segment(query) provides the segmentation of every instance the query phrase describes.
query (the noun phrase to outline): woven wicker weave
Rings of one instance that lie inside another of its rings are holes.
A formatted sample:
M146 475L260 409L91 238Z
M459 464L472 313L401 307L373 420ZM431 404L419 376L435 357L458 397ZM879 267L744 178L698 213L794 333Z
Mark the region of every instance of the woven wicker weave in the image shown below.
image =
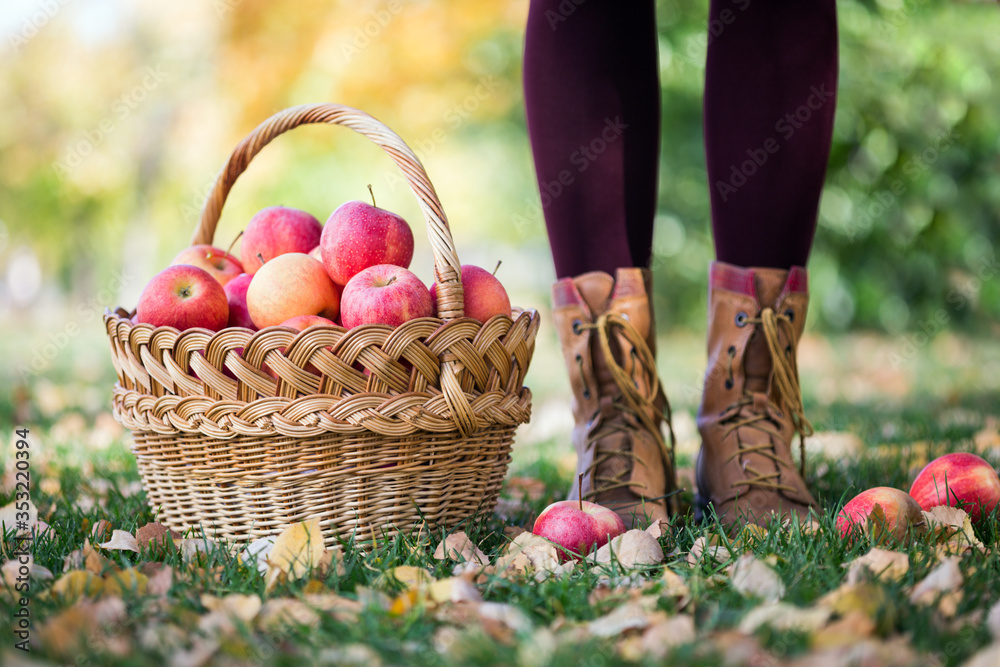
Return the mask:
M192 244L211 243L228 192L255 155L275 137L302 124L317 123L343 125L371 139L392 157L420 202L434 254L440 318L415 319L400 326L314 327L299 333L287 328L205 330L133 325L124 309L104 315L118 381L113 394L114 415L135 436L133 449L148 498L162 522L175 529L203 528L207 534L242 542L275 533L291 523L318 516L328 545L352 535L361 542L394 535L424 523L447 527L492 510L507 469L514 430L530 417L531 393L522 385L533 351L539 319L536 311L518 311L483 323L463 317L460 266L445 215L420 161L397 135L366 113L337 104L292 107L265 121L237 146L207 199Z

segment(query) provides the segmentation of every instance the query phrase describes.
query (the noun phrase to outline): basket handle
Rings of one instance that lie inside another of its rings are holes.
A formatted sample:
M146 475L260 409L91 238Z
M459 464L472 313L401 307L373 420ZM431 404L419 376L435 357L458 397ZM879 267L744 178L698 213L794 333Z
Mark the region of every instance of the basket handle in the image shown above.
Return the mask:
M259 125L237 145L224 168L220 171L204 204L198 225L192 237L191 245L212 243L216 227L229 192L238 178L264 146L281 134L301 125L319 123L345 126L366 137L382 148L393 160L406 179L418 201L426 222L427 234L433 251L439 317L446 321L464 316L463 294L460 265L451 233L443 208L420 160L399 136L382 123L363 111L337 104L322 103L296 106L284 110L272 116Z

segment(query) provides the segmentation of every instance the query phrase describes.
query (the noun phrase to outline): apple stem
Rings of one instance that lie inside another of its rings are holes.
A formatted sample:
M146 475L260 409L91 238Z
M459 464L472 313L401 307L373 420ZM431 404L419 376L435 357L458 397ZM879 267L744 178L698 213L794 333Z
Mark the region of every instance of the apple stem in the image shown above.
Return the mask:
M266 263L266 262L262 254L258 252L256 256L259 261L260 261L262 265Z
M231 251L235 245L237 241L241 238L244 233L245 232L241 230L234 238L226 252L227 255L231 254Z
M582 500L583 493L582 492L582 483L583 473L578 474L578 482L579 508L581 512L583 511Z
M498 260L497 264L492 274L495 278L497 272L502 264L502 260Z
M397 276L393 276L386 282L385 286L388 286L395 282L397 278Z
M367 187L370 193L372 200L373 206L377 207L374 194L373 189L371 184L368 184Z

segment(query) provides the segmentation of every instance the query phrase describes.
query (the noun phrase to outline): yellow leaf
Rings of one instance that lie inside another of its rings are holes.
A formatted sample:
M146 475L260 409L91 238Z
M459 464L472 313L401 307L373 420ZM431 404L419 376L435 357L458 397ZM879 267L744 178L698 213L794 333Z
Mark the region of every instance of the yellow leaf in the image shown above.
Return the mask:
M961 548L965 546L980 549L984 546L976 536L972 526L970 517L963 509L949 506L941 505L922 512L924 518L931 536L937 543L954 543L955 547Z
M289 598L278 598L269 600L264 604L256 618L256 624L259 629L266 631L277 631L289 625L298 625L310 627L316 627L319 623L320 618L318 613L300 600Z
M117 529L113 531L111 539L107 542L98 545L100 548L112 550L127 550L139 553L138 544L135 537L130 533L126 531Z
M388 571L387 575L401 584L408 590L422 588L434 581L432 574L425 569L413 566L399 566Z
M147 590L148 577L133 568L128 568L123 570L111 572L105 575L103 579L103 590L106 595L121 596L126 593L130 593L134 595L145 595Z
M847 613L841 618L818 630L812 637L812 648L819 650L856 644L859 639L870 636L875 632L876 626L875 621L864 613L857 611Z
M51 592L69 602L74 602L83 596L95 597L101 593L104 584L103 580L92 573L84 570L76 570L66 573L53 583Z
M937 603L941 613L948 617L954 616L957 611L957 606L961 599L962 593L961 589L964 579L959 567L960 557L948 557L940 563L920 582L915 585L909 596L911 602L918 605L927 605Z
M309 520L291 525L278 536L267 557L268 568L267 577L267 586L270 590L282 573L293 580L301 579L308 572L319 564L325 551L325 546L317 517Z
M468 579L461 577L451 577L446 579L433 582L427 589L428 598L436 603L453 602L479 602L483 600L478 590Z
M438 545L434 553L434 558L439 561L448 559L460 562L469 562L479 566L484 566L489 564L488 558L468 536L463 530L446 536Z
M804 608L782 602L776 602L759 605L750 610L739 623L739 631L745 634L753 634L761 627L768 626L780 631L794 630L804 633L811 632L823 626L829 619L833 612L830 608L822 605Z
M851 584L862 583L866 574L879 578L897 581L907 573L909 568L909 560L908 555L904 553L876 548L872 548L868 553L842 566L848 568L847 583Z
M872 619L890 602L883 587L873 582L863 582L855 584L845 584L821 597L817 603L822 606L828 606L841 616L854 612L860 612Z
M745 596L758 597L766 601L775 602L783 597L785 593L785 587L779 575L769 566L749 553L742 555L736 563L731 566L729 571L733 588Z
M389 614L396 616L403 615L416 606L421 599L420 593L415 589L408 589L395 598L392 602L389 608Z
M220 612L249 624L261 610L262 606L261 598L256 595L230 594L220 598L207 594L202 594L200 600L202 605L211 612Z
M614 538L610 542L598 549L595 559L598 564L611 563L613 559L622 567L629 568L658 564L664 560L664 553L657 540L646 531L636 530L630 530L625 533Z

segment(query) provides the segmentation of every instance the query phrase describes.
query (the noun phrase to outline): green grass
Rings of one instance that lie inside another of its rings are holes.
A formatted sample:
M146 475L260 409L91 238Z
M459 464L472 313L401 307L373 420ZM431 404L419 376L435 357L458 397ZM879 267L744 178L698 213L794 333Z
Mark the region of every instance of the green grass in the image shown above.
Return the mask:
M701 641L675 649L674 658L686 664L714 664L723 650L710 640L716 633L735 628L747 611L760 602L743 596L718 577L728 565L703 561L692 568L686 561L688 551L698 536L713 535L736 554L746 549L761 557L777 555L776 569L787 588L785 602L807 607L844 581L843 564L869 550L868 543L845 544L832 526L835 507L857 490L880 484L906 487L915 456L907 444L921 439L932 442L932 451L969 448L977 424L944 424L932 417L947 406L926 404L895 409L834 405L816 415L860 435L864 441L895 441L898 451L887 456L862 455L848 460L810 462L810 482L828 511L815 535L773 525L763 539L750 545L731 542L717 525L695 524L690 516L678 517L662 543L668 555L666 566L681 574L694 593L690 607ZM398 616L373 605L350 624L325 615L317 628L291 627L273 636L243 626L221 646L215 660L237 664L259 660L260 664L290 665L330 658L330 648L362 643L377 653L386 664L522 664L540 639L528 633L506 642L495 640L475 625L453 629L420 607ZM134 462L120 441L99 455L87 456L68 443L59 445L54 455L34 465L36 485L44 476L59 479L59 495L35 494L35 502L56 533L53 539L42 537L33 545L36 563L62 575L65 555L81 546L91 526L102 518L129 532L155 519L142 494L128 495L119 491L138 478ZM205 612L201 594L254 593L264 598L301 596L306 581L285 583L267 594L263 576L223 549L210 553L198 567L183 563L179 551L170 548L154 553L107 552L110 559L121 568L154 560L171 565L177 572L166 606L143 596L127 596L128 620L117 633L129 650L122 657L105 650L106 643L94 641L84 646L81 656L47 653L46 646L33 646L36 655L81 664L159 665L168 657L140 644L139 637L149 625L175 624L187 633L196 633L197 617ZM956 666L990 641L978 611L986 610L1000 598L1000 557L994 549L965 557L961 564L966 580L958 617L971 621L965 625L946 622L933 609L909 604L906 592L936 564L931 547L919 541L907 548L912 568L902 581L882 584L888 601L877 613L877 637L908 636L917 650ZM591 594L599 585L599 575L579 568L573 574L539 583L494 577L479 587L485 600L511 603L523 610L536 628L595 619L623 602L629 594L621 591L592 604ZM343 575L331 572L321 581L324 590L355 598L365 588L396 594L399 588L383 572L400 564L426 567L439 579L450 575L451 565L433 560L433 548L444 532L417 541L404 538L387 541L368 551L345 543ZM614 640L557 642L541 664L570 665L599 656L602 665L620 663ZM763 650L790 657L810 652L809 635L765 630L756 633ZM549 461L539 460L516 472L541 479L547 487L544 497L530 504L534 511L562 495L568 482ZM492 559L505 548L504 525L496 519L463 527ZM35 594L32 599L33 634L65 605ZM979 533L985 545L997 544L996 523ZM4 597L2 635L9 638L10 600ZM646 572L654 581L663 569L657 566ZM670 601L663 599L659 606L674 613ZM967 405L971 411L980 406L974 397ZM0 496L0 505L13 499L9 493ZM898 424L886 439L886 424Z

